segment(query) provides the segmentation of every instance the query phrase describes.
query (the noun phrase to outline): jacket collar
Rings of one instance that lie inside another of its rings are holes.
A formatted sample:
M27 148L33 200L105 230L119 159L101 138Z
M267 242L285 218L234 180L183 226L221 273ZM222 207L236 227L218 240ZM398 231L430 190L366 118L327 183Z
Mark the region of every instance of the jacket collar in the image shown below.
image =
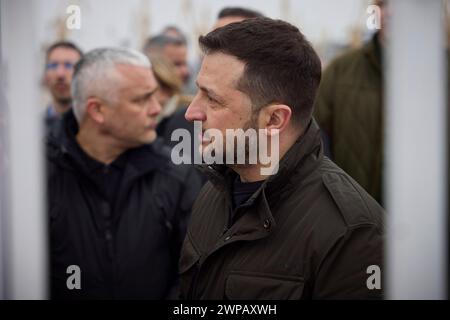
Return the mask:
M278 173L269 177L247 202L251 202L255 200L263 190L268 199L273 201L280 196L283 191L290 187L292 183L296 182L305 177L318 166L323 156L323 152L321 142L320 129L313 118L309 124L303 135L299 137L280 161ZM205 173L209 179L220 191L230 192L236 173L225 165L201 165L199 169Z
M215 251L226 244L241 240L248 241L264 238L270 234L276 227L276 213L271 210L283 196L290 196L288 190L295 185L301 184L304 179L310 174L315 171L320 164L323 157L321 141L320 130L316 122L312 120L303 135L297 140L280 161L279 170L276 174L268 178L243 206L240 207L236 210L245 210L244 207L252 207L253 214L247 212L239 217L231 226L221 237L221 241L216 242L210 253ZM202 171L206 173L215 187L227 195L230 203L230 188L236 176L235 172L224 165L214 165L206 166L201 166ZM220 221L223 219L217 219L214 221Z

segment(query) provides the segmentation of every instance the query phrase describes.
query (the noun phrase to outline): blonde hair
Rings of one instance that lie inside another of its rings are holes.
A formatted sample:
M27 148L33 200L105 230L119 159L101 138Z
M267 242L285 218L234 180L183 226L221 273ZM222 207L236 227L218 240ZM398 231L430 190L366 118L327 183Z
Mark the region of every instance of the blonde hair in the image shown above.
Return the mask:
M156 79L161 87L168 89L171 93L171 95L180 94L182 90L183 84L181 79L177 73L174 65L168 60L164 57L160 55L151 55L149 57L151 62L152 68L154 74Z

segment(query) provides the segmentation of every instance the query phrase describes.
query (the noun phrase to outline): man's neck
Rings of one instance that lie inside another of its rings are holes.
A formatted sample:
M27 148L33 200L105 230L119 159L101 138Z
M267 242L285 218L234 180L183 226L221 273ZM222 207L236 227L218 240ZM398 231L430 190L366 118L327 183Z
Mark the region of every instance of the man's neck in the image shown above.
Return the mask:
M276 159L269 157L270 161L266 166L260 163L252 165L230 165L230 168L234 170L240 177L242 182L251 182L262 181L268 179L272 175L277 173L281 160L289 150L295 143L299 137L303 135L303 130L301 133L293 132L285 132L284 137L279 141L278 156ZM262 174L262 172L270 174ZM271 152L268 154L272 154Z
M261 175L260 166L261 165L247 165L249 166L241 165L232 165L234 166L230 166L240 177L241 182L253 182L266 180L269 176L263 175Z
M76 139L80 147L92 158L102 163L106 164L110 164L122 154L126 149L118 146L111 142L111 139L107 137L100 134L94 134L90 133L88 129L82 130L80 130L76 136Z
M67 101L61 102L62 101L53 100L53 104L52 105L54 109L55 112L59 115L63 114L64 113L70 109L72 104L70 100L66 102Z
M279 155L276 159L270 158L270 162L268 164L264 165L260 163L255 164L251 165L230 165L230 168L234 170L240 177L242 182L252 182L261 181L265 180L271 176L271 175L276 174L275 169L276 168L278 169L279 164L283 156L284 156L288 149L284 148L280 146Z

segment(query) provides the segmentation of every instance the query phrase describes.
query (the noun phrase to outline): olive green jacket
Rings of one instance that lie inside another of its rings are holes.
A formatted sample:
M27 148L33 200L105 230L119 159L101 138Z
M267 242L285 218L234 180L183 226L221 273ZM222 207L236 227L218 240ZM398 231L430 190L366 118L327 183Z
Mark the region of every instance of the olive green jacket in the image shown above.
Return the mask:
M349 52L331 62L324 72L315 107L315 118L328 137L333 161L353 178L371 195L382 204L383 137L383 93L381 63L381 52L376 34L371 41L361 48Z
M243 204L233 210L231 202L231 186L236 177L236 173L223 165L210 166L207 170L210 180L203 188L194 206L180 260L181 294L184 299L365 299L382 298L382 287L377 287L375 268L380 267L382 273L383 253L383 210L356 182L323 155L318 125L312 122L303 136L295 143L281 160L278 173L268 178L256 192Z

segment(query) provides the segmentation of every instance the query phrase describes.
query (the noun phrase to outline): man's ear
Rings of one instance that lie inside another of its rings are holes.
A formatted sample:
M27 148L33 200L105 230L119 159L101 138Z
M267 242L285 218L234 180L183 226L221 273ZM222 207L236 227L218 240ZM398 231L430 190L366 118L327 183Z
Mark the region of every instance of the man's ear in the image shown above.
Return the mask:
M272 135L277 131L273 129L276 129L280 132L284 131L288 126L290 122L292 114L292 110L289 106L282 104L274 104L267 106L261 110L259 118L259 128L267 129L268 135Z
M87 99L86 104L86 115L96 122L100 124L104 123L104 117L103 106L104 108L103 102L99 99L95 97L91 97Z

